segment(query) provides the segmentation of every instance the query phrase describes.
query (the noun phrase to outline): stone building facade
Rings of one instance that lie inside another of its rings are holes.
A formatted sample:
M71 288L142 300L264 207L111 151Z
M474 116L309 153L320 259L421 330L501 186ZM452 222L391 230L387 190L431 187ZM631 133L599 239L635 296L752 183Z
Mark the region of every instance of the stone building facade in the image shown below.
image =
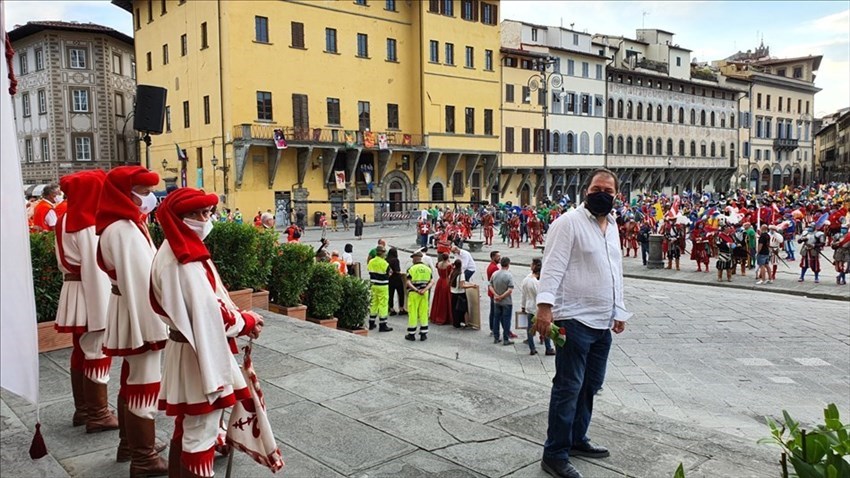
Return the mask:
M78 171L98 168L107 170L115 166L138 162L137 146L132 126L132 115L135 93L135 64L132 38L110 28L89 23L38 21L14 28L8 33L15 53L12 63L18 83L17 94L12 98L24 185L55 183L61 176Z
M815 179L822 182L850 182L850 108L845 108L823 118L823 126L815 135L816 164L815 169Z

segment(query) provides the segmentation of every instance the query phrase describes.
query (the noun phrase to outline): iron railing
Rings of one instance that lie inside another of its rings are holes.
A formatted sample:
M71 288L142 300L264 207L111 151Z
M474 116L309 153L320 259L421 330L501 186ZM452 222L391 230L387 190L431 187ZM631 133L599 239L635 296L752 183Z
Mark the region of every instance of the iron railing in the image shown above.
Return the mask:
M298 128L289 126L283 127L265 124L241 124L233 127L233 140L274 140L275 130L281 130L287 143L306 144L354 144L364 146L368 148L379 148L381 135L386 135L387 147L424 147L424 136L420 134L412 134L395 131L382 132L347 130L340 128Z

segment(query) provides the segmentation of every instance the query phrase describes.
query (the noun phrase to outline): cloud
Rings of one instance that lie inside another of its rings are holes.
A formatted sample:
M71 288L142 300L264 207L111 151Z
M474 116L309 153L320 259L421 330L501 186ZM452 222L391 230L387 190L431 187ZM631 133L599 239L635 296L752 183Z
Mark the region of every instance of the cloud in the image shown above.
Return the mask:
M809 32L817 32L821 34L839 34L846 37L850 29L850 9L849 9L805 22L802 26L802 31Z

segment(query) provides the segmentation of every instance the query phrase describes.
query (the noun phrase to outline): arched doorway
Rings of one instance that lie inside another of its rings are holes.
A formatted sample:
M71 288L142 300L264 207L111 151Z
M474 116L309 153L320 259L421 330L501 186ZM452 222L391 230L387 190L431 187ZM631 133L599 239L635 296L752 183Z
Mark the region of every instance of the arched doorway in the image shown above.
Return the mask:
M406 191L401 180L397 179L393 179L389 184L387 191L387 195L389 203L389 212L402 212L404 209L403 201L406 201Z
M783 186L791 186L792 172L790 166L789 166L784 169L782 176L782 180Z
M792 185L794 186L798 186L802 184L801 181L801 174L800 169L795 169L793 174Z
M774 191L782 188L782 171L779 165L776 165L773 170L772 187Z
M528 205L530 202L530 187L528 184L524 184L520 192L520 205L523 206Z
M434 183L431 188L431 201L445 201L444 190L444 186L440 183Z
M746 188L757 191L759 182L759 172L757 169L753 169L750 173L749 183Z
M770 187L770 169L766 168L762 171L761 180L759 186L759 191L762 191Z

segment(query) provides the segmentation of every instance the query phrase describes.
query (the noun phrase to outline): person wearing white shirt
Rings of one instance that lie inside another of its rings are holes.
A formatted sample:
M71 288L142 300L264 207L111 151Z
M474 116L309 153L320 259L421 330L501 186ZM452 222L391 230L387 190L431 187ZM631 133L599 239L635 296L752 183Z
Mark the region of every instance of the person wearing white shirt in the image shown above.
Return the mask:
M462 268L464 275L464 280L469 281L476 272L476 267L475 262L472 256L469 251L460 248L456 245L453 245L451 251L462 261Z
M597 169L591 175L584 203L553 222L549 231L538 290L536 331L546 337L553 321L565 331L566 343L556 351L556 369L549 406L548 429L541 466L544 471L555 477L582 478L569 460L570 455L600 458L609 456L609 451L604 447L592 444L586 434L591 420L594 396L602 386L613 332L619 334L632 314L626 311L623 298L623 276L618 229L611 212L619 184L616 175L608 169Z
M528 314L529 324L527 330L527 341L530 351L530 355L536 355L537 352L534 341L535 329L530 324L537 312L537 301L539 277L542 266L542 261L538 258L532 259L531 272L523 280L521 285L522 297L521 312ZM546 351L546 355L556 355L552 341L548 335L543 335Z
M347 269L349 275L356 275L353 267L354 263L353 254L352 256L353 247L350 243L345 245L344 250L341 256L346 265Z

